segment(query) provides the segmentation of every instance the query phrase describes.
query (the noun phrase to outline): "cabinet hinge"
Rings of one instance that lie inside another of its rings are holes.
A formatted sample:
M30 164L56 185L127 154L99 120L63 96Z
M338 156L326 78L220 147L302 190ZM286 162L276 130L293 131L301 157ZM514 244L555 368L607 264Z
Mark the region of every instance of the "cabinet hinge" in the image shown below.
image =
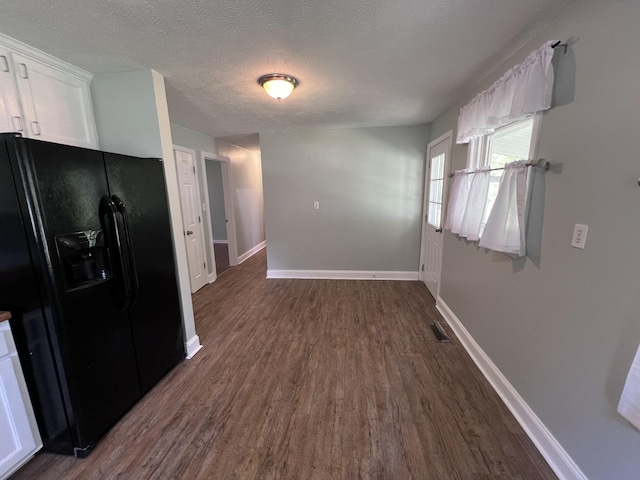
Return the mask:
M424 264L422 264L421 269L421 271L424 271Z
M203 263L204 268L206 269L206 263Z
M192 166L193 171L195 174L196 171L195 166Z
M199 215L198 220L200 224L201 222L201 218Z
M3 62L3 67L2 71L4 72L8 72L10 71L9 64L7 57L4 55L0 55L0 58Z

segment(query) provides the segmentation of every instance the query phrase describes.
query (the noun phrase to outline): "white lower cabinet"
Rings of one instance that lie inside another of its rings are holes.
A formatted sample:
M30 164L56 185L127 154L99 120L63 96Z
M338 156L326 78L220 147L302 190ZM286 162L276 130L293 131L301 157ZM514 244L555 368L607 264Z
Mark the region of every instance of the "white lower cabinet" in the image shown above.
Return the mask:
M0 132L19 132L25 137L88 148L98 149L98 144L90 92L90 83L92 75L49 55L0 34Z
M14 472L34 455L42 446L22 372L9 326L9 321L0 322L0 479L4 479Z

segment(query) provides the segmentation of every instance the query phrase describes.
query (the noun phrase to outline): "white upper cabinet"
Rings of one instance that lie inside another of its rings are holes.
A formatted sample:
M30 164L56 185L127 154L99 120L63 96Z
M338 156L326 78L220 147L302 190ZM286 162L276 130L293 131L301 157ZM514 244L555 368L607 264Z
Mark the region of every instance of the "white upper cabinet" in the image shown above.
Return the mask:
M0 45L0 131L5 132L19 132L24 134L24 123L22 117L15 80L11 65L11 53Z
M97 149L98 145L90 93L90 85L91 75L75 67L0 34L0 132L21 132L23 136L52 142Z

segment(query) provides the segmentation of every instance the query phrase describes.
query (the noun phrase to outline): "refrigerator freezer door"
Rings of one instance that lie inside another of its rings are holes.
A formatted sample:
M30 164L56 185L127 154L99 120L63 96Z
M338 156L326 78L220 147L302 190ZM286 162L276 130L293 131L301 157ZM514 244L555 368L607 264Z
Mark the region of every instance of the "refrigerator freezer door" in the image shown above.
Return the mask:
M102 152L19 138L13 163L21 169L27 202L33 217L33 244L40 247L41 262L49 278L48 295L51 314L47 318L50 340L60 373L59 382L66 402L67 416L76 455L83 456L95 443L140 397L140 391L130 322L127 314L122 312L114 300L114 288L119 280L117 276L105 275L103 281L90 282L85 288L70 289L65 285L63 261L60 257L56 239L72 233L104 230L99 218L99 206L101 199L108 191Z
M144 159L112 154L104 154L110 193L127 221L127 231L136 268L134 274L138 282L130 314L141 385L143 393L149 390L174 366L184 357L184 345L168 205L165 183L163 165L159 159Z

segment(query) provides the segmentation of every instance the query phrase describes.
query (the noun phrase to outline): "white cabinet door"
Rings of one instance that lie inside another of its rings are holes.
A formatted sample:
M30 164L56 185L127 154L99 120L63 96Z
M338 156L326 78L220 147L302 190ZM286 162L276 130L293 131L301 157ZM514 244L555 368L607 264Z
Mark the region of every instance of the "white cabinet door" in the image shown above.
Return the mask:
M27 136L53 142L90 148L97 148L97 142L88 83L80 79L51 67L14 53L13 58L17 72L16 76L20 100L25 117Z
M20 366L13 363L18 361L16 357L5 357L0 362L0 436L2 440L0 444L0 478L17 467L27 457L33 454L36 448L36 443L33 436L28 417L16 374ZM0 330L0 335L4 334Z
M11 63L11 59L9 51L0 46L0 132L19 132L24 133L24 124L18 98L18 95Z

